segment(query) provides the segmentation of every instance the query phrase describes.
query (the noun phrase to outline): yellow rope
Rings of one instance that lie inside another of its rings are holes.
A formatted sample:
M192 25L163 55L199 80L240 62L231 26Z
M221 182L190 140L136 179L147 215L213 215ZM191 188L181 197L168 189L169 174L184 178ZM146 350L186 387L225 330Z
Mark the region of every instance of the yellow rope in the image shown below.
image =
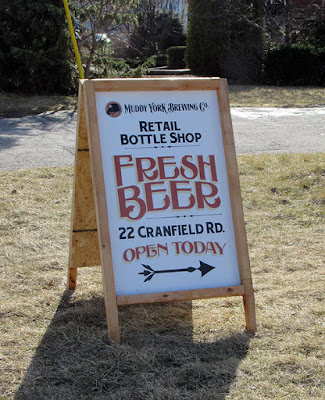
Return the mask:
M80 79L84 79L84 73L78 48L75 36L75 34L72 22L68 4L67 0L63 0L65 10L67 18L70 34L72 42L76 60L78 68L79 74Z

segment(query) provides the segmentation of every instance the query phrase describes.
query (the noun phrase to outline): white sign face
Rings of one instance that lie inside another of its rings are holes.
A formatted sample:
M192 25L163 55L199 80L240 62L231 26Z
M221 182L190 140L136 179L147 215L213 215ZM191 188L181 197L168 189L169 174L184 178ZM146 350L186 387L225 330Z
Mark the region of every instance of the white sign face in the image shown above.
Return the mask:
M116 291L116 295L129 295L231 286L240 285L240 280L221 128L217 95L215 90L190 91L96 92L96 102L104 175Z

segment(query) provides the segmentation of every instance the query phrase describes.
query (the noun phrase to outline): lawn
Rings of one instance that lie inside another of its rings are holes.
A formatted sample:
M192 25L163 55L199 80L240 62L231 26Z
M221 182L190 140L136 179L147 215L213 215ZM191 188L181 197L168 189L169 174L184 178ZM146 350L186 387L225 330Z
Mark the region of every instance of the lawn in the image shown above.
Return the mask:
M305 87L256 86L252 85L229 85L229 89L230 105L233 107L314 107L325 106L325 88Z
M325 154L282 154L238 157L256 302L258 331L254 337L245 331L241 298L228 298L148 305L129 306L120 309L122 344L116 345L108 341L100 271L98 267L80 269L77 290L71 293L65 289L66 282L73 168L48 168L0 173L0 260L1 312L0 399L109 400L160 400L325 399L324 319L324 270Z
M248 85L229 85L230 104L234 107L314 107L325 106L325 88L305 87L279 87ZM47 111L55 111L71 109L76 109L77 98L72 96L22 96L10 93L0 92L0 117L18 117L26 115L36 114Z

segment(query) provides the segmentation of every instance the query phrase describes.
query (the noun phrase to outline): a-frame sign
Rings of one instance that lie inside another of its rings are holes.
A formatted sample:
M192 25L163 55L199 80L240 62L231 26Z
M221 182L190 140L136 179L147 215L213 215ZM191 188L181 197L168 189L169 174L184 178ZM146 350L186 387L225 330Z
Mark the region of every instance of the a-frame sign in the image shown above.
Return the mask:
M218 78L169 78L165 79L116 79L84 80L80 82L79 93L77 135L68 281L68 288L76 288L77 268L101 265L109 336L115 343L120 341L117 305L121 305L232 296L243 296L247 330L256 331L255 306L235 151L226 80Z

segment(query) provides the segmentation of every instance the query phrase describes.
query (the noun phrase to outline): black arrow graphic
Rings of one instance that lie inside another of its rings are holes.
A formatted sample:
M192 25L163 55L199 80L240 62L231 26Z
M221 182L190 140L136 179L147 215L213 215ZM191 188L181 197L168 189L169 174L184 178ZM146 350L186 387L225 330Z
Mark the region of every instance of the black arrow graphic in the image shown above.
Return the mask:
M177 269L162 270L156 271L153 269L148 265L142 264L142 266L146 269L144 270L145 271L138 273L143 275L147 278L143 281L146 282L152 279L152 278L155 274L164 273L186 272L193 272L197 270L201 271L201 277L202 277L216 267L214 267L209 265L201 261L200 262L200 267L196 268L192 267Z

